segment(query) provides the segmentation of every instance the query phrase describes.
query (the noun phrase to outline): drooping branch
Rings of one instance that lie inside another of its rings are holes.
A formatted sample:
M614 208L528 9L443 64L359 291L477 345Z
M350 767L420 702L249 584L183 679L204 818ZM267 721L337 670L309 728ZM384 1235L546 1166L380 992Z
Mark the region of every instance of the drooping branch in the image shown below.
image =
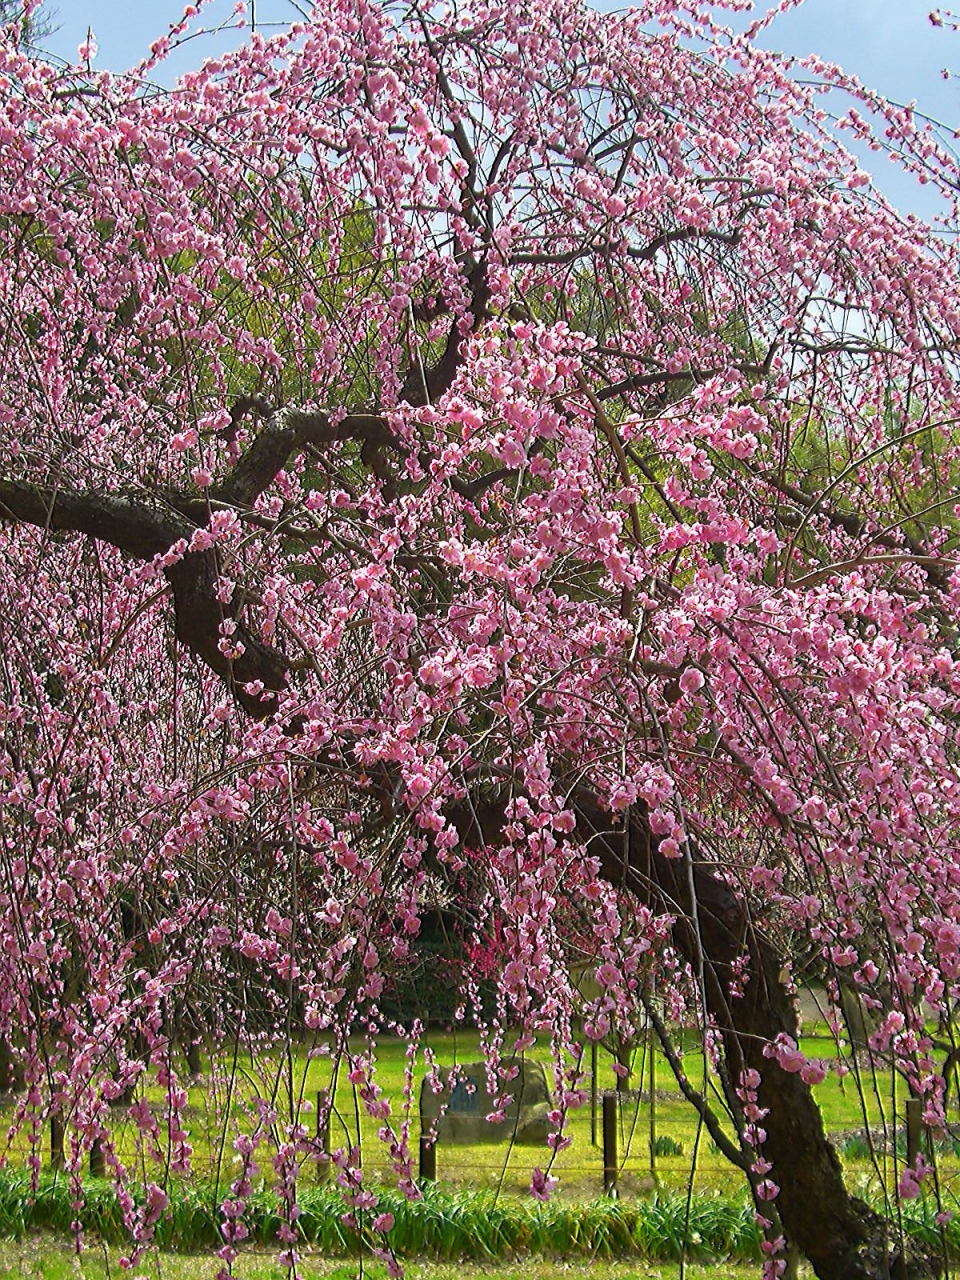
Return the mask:
M616 824L586 787L580 786L569 799L577 814L577 836L599 861L601 876L656 913L673 917L672 941L679 955L702 980L706 1016L723 1041L724 1087L730 1109L741 1106L735 1092L744 1072L755 1069L761 1079L757 1099L766 1116L762 1156L771 1163L770 1176L781 1186L776 1205L784 1230L809 1260L820 1280L887 1280L894 1274L909 1280L930 1280L936 1271L923 1251L893 1236L886 1221L846 1191L840 1162L825 1133L822 1117L810 1087L798 1073L789 1072L763 1053L781 1034L795 1038L799 1026L794 1002L781 980L782 959L772 941L761 934L751 917L748 903L734 891L717 867L702 859L694 847L686 858L667 858L651 833L643 806L633 806L625 823ZM466 799L448 814L466 843L498 841L505 818L502 802L477 797Z
M712 1139L726 1159L749 1176L750 1170L749 1160L727 1135L704 1095L695 1089L684 1072L679 1050L675 1045L666 1025L661 1018L653 1001L644 997L644 1012L654 1029L661 1046L685 1099L696 1109Z
M280 653L263 643L242 622L237 594L227 603L217 597L219 567L214 549L187 553L162 571L173 592L177 637L226 683L239 705L254 718L265 718L276 710L279 692L285 687L290 664ZM197 526L173 506L151 500L148 495L102 494L57 489L0 477L0 518L58 532L77 532L109 544L137 560L146 561L166 553L177 541L188 541ZM260 682L264 693L250 692L245 686Z
M782 524L795 530L797 536L812 519L819 516L833 528L843 531L853 538L866 538L864 553L871 546L879 546L895 552L909 552L909 558L920 564L930 584L942 591L947 589L953 565L930 555L929 549L918 539L901 526L899 538L884 529L870 530L871 520L862 512L849 510L844 511L825 501L825 495L810 494L768 469L751 466L752 473L802 510L800 512L780 511L778 518Z

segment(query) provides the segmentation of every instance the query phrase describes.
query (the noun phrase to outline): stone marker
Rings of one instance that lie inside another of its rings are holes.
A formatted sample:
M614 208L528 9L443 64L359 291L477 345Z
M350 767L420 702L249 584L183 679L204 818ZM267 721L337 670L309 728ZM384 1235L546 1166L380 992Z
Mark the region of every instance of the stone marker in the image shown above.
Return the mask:
M424 1132L431 1128L444 1106L447 1110L438 1124L438 1140L445 1143L460 1144L511 1142L536 1145L543 1144L554 1127L548 1118L552 1100L543 1066L534 1061L505 1059L502 1066L517 1066L518 1075L503 1084L501 1093L511 1096L509 1104L503 1108L505 1119L499 1123L489 1123L485 1117L494 1111L494 1096L488 1090L486 1063L481 1062L461 1065L451 1087L449 1081L441 1092L435 1094L428 1079L422 1081L420 1099L421 1126Z

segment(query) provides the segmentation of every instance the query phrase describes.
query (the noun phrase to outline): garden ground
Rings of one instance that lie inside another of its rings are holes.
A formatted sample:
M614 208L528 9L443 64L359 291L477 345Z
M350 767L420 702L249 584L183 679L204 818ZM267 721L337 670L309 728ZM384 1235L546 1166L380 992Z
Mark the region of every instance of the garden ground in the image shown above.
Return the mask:
M728 1193L739 1178L699 1126L695 1111L681 1096L669 1066L659 1051L654 1054L655 1114L651 1120L649 1102L650 1062L643 1049L637 1051L632 1083L639 1091L623 1102L618 1146L622 1194L649 1195L656 1186L686 1190L695 1153L695 1189ZM244 1094L276 1098L280 1115L289 1114L291 1082L297 1107L305 1102L308 1114L320 1090L331 1087L330 1059L300 1046L290 1061L258 1051L256 1059L238 1057L233 1082L218 1082L212 1075L189 1091L188 1125L198 1175L231 1179L231 1145L237 1128L248 1122ZM825 1124L853 1176L892 1189L902 1167L904 1087L882 1064L869 1068L845 1046L840 1051L839 1064L814 1091ZM532 1167L550 1156L544 1148L505 1144L441 1145L438 1149L438 1178L443 1186L481 1188L525 1194ZM394 1181L386 1150L376 1137L381 1122L368 1117L344 1070L337 1075L330 1147L361 1145L369 1179ZM589 1104L568 1116L568 1131L575 1141L551 1163L562 1196L579 1201L592 1199L602 1190L602 1151L592 1142ZM392 1104L392 1124L408 1121L410 1148L416 1152L419 1133L419 1082L427 1067L419 1054L416 1063L416 1082L410 1106L403 1099L404 1074L409 1064L405 1041L385 1037L376 1044L377 1081ZM481 1058L477 1034L431 1031L425 1043L443 1070ZM838 1048L824 1023L810 1024L800 1044L808 1056L837 1059ZM937 1161L947 1198L960 1174L957 1145L949 1134L938 1142ZM702 1053L691 1034L685 1061L688 1077L699 1086L702 1082ZM611 1055L600 1052L598 1082L601 1090L615 1087ZM549 1046L539 1044L529 1053L549 1066ZM20 1164L27 1147L21 1138L22 1151L10 1150L11 1164ZM147 1097L160 1107L163 1091L147 1089ZM226 1143L227 1159L217 1162L216 1152ZM873 1153L865 1138L868 1128L876 1145ZM358 1040L353 1047L359 1051L367 1047ZM894 1134L901 1149L894 1152Z
M645 1203L654 1190L685 1192L692 1178L696 1204L732 1218L744 1213L739 1176L698 1129L696 1114L679 1095L668 1065L657 1052L653 1060L656 1105L653 1127L649 1107L650 1059L640 1052L632 1083L647 1092L633 1095L621 1108L621 1205ZM196 1156L197 1194L219 1171L221 1187L233 1177L231 1138L247 1121L249 1096L275 1096L284 1112L292 1083L295 1097L309 1102L332 1082L329 1057L300 1046L290 1061L259 1052L256 1059L236 1058L234 1084L225 1090L212 1072L190 1089L187 1119ZM405 1272L410 1280L545 1280L555 1277L598 1280L671 1280L681 1274L677 1261L589 1259L590 1245L577 1257L515 1258L509 1249L456 1247L439 1253L448 1261L428 1263L413 1255L434 1251L409 1242ZM119 1250L95 1243L96 1229L88 1237L89 1249L78 1260L64 1237L48 1234L45 1227L66 1231L70 1213L60 1222L33 1216L34 1227L0 1225L1 1233L21 1238L0 1243L0 1280L45 1276L53 1280L110 1280L130 1273L119 1267ZM828 1132L835 1134L877 1133L893 1120L901 1138L903 1099L889 1070L862 1071L862 1064L846 1049L841 1060L847 1074L832 1072L815 1091ZM479 1191L500 1193L508 1203L528 1188L531 1166L544 1162L544 1149L503 1145L440 1147L438 1161L439 1191L454 1203ZM602 1153L591 1141L589 1105L570 1115L569 1130L575 1142L552 1166L560 1181L558 1194L576 1218L589 1217L602 1183ZM361 1141L368 1184L383 1190L396 1180L374 1130L343 1070L337 1077L331 1147ZM218 1236L214 1221L203 1238L190 1235L188 1204L178 1248L195 1252L157 1252L138 1266L135 1273L156 1280L213 1280L219 1265L208 1242ZM419 1055L412 1104L402 1098L407 1045L386 1037L377 1044L378 1080L394 1107L394 1123L409 1119L411 1150L417 1150L419 1080L425 1068ZM852 1183L874 1200L882 1182L894 1187L902 1159L891 1143L879 1144L874 1158L861 1138L849 1136L838 1144ZM432 1031L428 1047L443 1069L481 1057L476 1035ZM301 1272L309 1280L350 1280L359 1273L357 1263L343 1259L346 1248L322 1246L325 1257L308 1255ZM718 1246L709 1265L685 1264L683 1277L744 1280L759 1274L759 1263L723 1261L730 1246ZM234 1267L238 1280L273 1280L285 1276L269 1246L269 1235ZM953 1139L943 1139L937 1152L943 1208L956 1209L960 1161ZM801 1045L809 1056L836 1057L837 1049L824 1024L809 1027ZM600 1089L611 1088L615 1079L608 1053L600 1054ZM22 1164L24 1153L16 1139L6 1152L11 1170ZM386 1271L378 1264L363 1264L365 1280L386 1280ZM689 1077L696 1079L698 1053L692 1037L686 1061ZM484 1257L499 1254L508 1260L485 1263L459 1261L475 1252ZM132 1144L132 1131L124 1137L122 1112L117 1112L121 1149ZM316 1174L307 1168L304 1183L317 1191ZM536 1046L531 1055L546 1062L546 1046ZM217 1168L216 1151L225 1144L228 1156ZM655 1159L651 1162L650 1133L657 1138ZM148 1089L147 1099L159 1105L160 1094ZM661 1249L640 1251L656 1258Z
M404 1263L406 1280L588 1280L677 1280L680 1263L617 1262L531 1258L514 1264L434 1263L411 1261ZM119 1252L92 1248L79 1258L68 1248L43 1236L16 1242L0 1242L0 1280L115 1280L126 1273L119 1268ZM135 1273L156 1280L213 1280L219 1261L210 1255L177 1255L158 1253L140 1263ZM286 1280L287 1272L277 1265L275 1253L251 1252L242 1255L233 1268L238 1280ZM739 1265L718 1263L705 1266L686 1264L683 1273L685 1280L753 1280L759 1274L759 1264ZM360 1275L357 1263L306 1257L300 1272L309 1280L352 1280ZM387 1270L378 1263L364 1263L362 1280L386 1280Z

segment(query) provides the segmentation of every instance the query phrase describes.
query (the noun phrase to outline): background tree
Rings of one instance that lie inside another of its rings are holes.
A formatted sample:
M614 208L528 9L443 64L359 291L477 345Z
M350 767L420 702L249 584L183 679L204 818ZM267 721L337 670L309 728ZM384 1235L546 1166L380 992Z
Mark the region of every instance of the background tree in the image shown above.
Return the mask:
M0 392L2 542L3 928L0 1024L26 1082L22 1118L60 1110L77 1136L70 1167L97 1141L121 1187L130 1174L113 1140L109 1103L149 1078L167 1086L170 1168L190 1166L175 1029L186 1006L229 1048L264 1036L291 1049L301 1027L330 1041L387 1134L400 1181L416 1194L404 1132L390 1128L371 1059L348 1051L350 1027L379 1025L378 1000L429 910L452 902L499 965L497 1023L547 1033L567 1066L553 1148L582 1092L581 1015L587 1037L630 1036L648 1015L708 1132L751 1183L776 1274L787 1238L826 1280L930 1272L846 1187L809 1088L828 1068L799 1053L791 967L809 966L881 1011L871 1044L907 1077L936 1129L944 1099L921 1002L950 1014L960 972L955 539L958 293L954 244L888 207L837 140L838 129L873 138L856 107L833 121L821 85L798 84L780 59L665 0L623 19L555 0L536 6L357 6L352 0L208 64L162 94L151 83L176 29L130 77L57 71L12 45L1 51L0 310L8 352ZM818 68L880 111L895 156L956 205L953 158L933 131ZM253 1146L271 1141L292 1244L297 1163L309 1150L292 1086L284 1115L266 1097ZM670 1030L682 1018L699 1026L704 1053L697 1084ZM571 954L592 964L601 994L585 1004L569 977ZM164 1204L157 1186L129 1224L142 1245ZM150 1108L133 1107L145 1161L157 1142ZM925 1174L906 1169L900 1191L915 1194ZM668 993L667 1021L649 996Z

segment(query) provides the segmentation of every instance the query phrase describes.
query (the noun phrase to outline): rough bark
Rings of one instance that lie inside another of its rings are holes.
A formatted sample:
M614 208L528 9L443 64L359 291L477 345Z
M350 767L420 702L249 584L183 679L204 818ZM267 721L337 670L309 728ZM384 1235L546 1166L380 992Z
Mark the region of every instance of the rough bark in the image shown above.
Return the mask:
M137 560L150 560L167 552L177 541L188 541L197 528L206 526L214 509L231 508L247 512L291 458L309 445L316 448L353 440L376 452L397 445L385 417L375 414L352 414L332 423L327 413L289 408L275 410L258 402L255 408L269 418L236 463L228 478L205 495L138 492L103 493L42 485L11 477L0 477L0 520L31 525L54 532L75 532L106 542ZM226 683L237 703L251 716L260 720L275 713L290 670L290 663L281 653L258 638L243 622L240 591L226 603L217 597L218 573L216 550L188 553L163 571L173 593L177 637ZM230 658L220 649L226 620L234 625L230 640L239 652ZM262 692L247 692L247 684L262 684Z
M285 687L289 665L285 657L252 634L242 619L238 593L227 603L217 598L218 568L215 550L189 553L162 571L173 592L177 637L226 683L238 703L254 718L264 718L277 710L279 692ZM207 521L209 508L203 519L191 520L169 502L154 501L149 495L105 494L57 489L0 477L0 518L59 532L77 532L112 545L136 560L150 560L167 552L177 541L189 540L196 528ZM221 651L222 624L229 619L235 627L229 640L243 647L238 656L228 657ZM247 692L246 685L258 681L263 685L263 694Z
M767 1110L763 1156L773 1164L769 1176L781 1186L776 1207L789 1244L804 1253L819 1280L930 1280L941 1273L935 1261L845 1188L840 1162L824 1131L822 1117L811 1090L799 1074L786 1072L762 1052L781 1033L796 1037L797 1016L793 1000L780 981L782 963L775 947L754 926L747 903L725 882L717 868L702 860L669 859L660 854L657 840L651 837L642 807L634 807L626 826L615 824L584 787L573 795L581 838L600 862L601 875L609 882L628 891L654 912L674 916L673 944L696 975L702 972L707 1012L722 1037L727 1076L733 1088L742 1071L753 1068L761 1075L758 1104ZM465 801L449 815L465 841L496 841L504 820L503 807L493 800ZM743 955L748 955L747 981L736 977ZM742 997L731 997L731 989L744 987ZM760 1202L758 1208L770 1212L771 1205Z
M581 795L577 810L606 879L623 886L655 911L674 914L673 943L696 975L702 973L707 1012L722 1036L728 1078L735 1083L742 1071L754 1068L762 1077L757 1100L766 1111L763 1155L773 1166L769 1175L781 1188L775 1204L789 1241L799 1247L821 1280L926 1280L938 1273L934 1262L917 1247L899 1238L892 1226L846 1190L839 1160L825 1133L821 1114L809 1087L798 1074L785 1071L762 1051L780 1034L797 1036L797 1016L794 1002L781 981L782 960L774 945L755 928L747 904L706 861L664 858L649 833L643 811L634 810L627 830L614 828L596 804ZM730 995L743 984L735 979L736 963L749 956L743 995Z
M22 1073L19 1064L8 1040L0 1036L0 1095L19 1091L23 1085Z
M222 603L215 594L218 572L215 557L209 552L189 554L165 572L174 592L177 637L225 681L239 704L253 717L262 718L276 711L278 702L277 694L285 687L288 663L276 650L265 644L248 629L238 617L239 611L235 602ZM228 657L220 649L222 625L229 618L236 628L230 638L244 647L239 656ZM265 687L262 694L248 692L245 686L257 681Z

